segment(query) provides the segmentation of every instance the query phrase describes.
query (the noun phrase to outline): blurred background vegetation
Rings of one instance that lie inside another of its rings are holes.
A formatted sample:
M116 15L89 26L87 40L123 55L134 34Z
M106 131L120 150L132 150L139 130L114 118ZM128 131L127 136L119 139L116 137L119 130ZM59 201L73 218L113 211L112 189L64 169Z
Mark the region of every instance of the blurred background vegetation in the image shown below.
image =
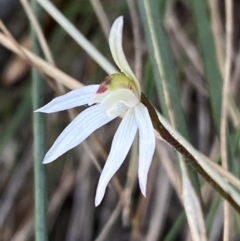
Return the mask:
M193 240L189 227L189 221L186 217L184 205L181 199L181 169L175 154L169 146L159 141L148 178L148 193L146 199L141 195L138 184L137 173L138 151L135 142L127 159L116 175L123 189L124 204L119 203L119 194L113 181L108 188L104 200L98 208L94 207L95 192L100 173L93 161L103 167L111 145L111 140L120 121L119 119L100 129L83 144L70 151L51 164L43 166L46 170L47 210L47 226L49 241L130 240ZM176 78L176 86L169 84L169 95L173 102L172 108L176 116L176 127L196 149L213 161L221 164L219 135L222 94L221 90L223 81L226 45L226 23L225 2L220 0L154 0L155 12L153 18L156 35L160 34L158 43L160 48L169 48L169 52L160 54L166 73L166 79ZM28 63L0 45L0 241L17 241L34 240L34 189L33 156L33 115L31 87L32 83L31 67ZM158 76L153 57L154 53L144 11L143 1L102 0L100 7L95 0L53 0L54 4L109 61L113 63L108 44L108 32L113 21L120 15L124 15L124 30L123 45L127 59L140 80L143 91L154 105L168 118L168 111L164 109L160 80L162 73ZM84 84L101 83L107 74L66 32L49 14L42 10L40 23L53 57L58 68ZM227 142L229 147L229 172L235 175L239 189L240 165L240 114L239 110L240 70L240 47L239 43L240 1L233 1L233 51L227 110L228 130ZM200 199L208 240L216 241L223 239L224 212L222 198L198 175L198 184L194 185L197 193L197 185L201 190ZM32 45L30 30L30 23L19 0L0 0L0 18L19 43L30 50ZM44 116L46 123L46 151L70 120L67 111ZM230 231L229 240L240 240L240 215L230 207ZM46 103L59 94L46 84L42 101ZM190 173L195 173L194 168L187 164ZM103 24L105 16L107 21ZM79 108L75 112L83 110Z

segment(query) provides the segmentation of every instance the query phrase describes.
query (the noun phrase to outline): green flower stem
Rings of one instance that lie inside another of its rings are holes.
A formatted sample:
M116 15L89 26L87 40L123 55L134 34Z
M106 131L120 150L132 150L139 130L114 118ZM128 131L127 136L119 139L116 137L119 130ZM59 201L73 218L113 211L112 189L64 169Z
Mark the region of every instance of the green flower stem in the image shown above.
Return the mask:
M149 112L153 125L155 129L166 142L168 143L181 154L186 161L191 164L202 177L223 197L240 213L240 205L234 200L232 196L221 187L201 166L193 155L177 140L173 137L173 136L160 121L156 112L154 108L145 95L142 93L141 97L141 101L147 108Z
M34 146L34 183L35 205L35 241L47 241L46 215L46 200L45 173L44 166L42 162L45 152L45 122L42 113L33 113L33 124ZM37 109L43 105L44 96L44 92L45 82L37 72L34 68L32 71L32 98L33 110ZM33 29L31 29L31 36L33 47L33 52L37 55L41 54L40 48ZM39 20L41 14L39 6L35 0L32 0L32 7L35 14Z

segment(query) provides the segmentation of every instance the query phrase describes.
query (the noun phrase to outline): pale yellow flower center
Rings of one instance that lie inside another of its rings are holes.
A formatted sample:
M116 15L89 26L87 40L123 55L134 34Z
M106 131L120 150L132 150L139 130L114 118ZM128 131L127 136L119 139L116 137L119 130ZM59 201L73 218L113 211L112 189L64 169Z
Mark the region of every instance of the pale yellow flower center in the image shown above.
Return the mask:
M134 82L124 74L122 73L115 73L111 75L105 78L106 79L102 82L93 98L90 102L89 105L96 103L100 103L102 107L106 112L109 115L113 115L119 112L120 114L121 110L129 108L134 108L136 104L140 102L139 98L139 94L137 90L137 88Z

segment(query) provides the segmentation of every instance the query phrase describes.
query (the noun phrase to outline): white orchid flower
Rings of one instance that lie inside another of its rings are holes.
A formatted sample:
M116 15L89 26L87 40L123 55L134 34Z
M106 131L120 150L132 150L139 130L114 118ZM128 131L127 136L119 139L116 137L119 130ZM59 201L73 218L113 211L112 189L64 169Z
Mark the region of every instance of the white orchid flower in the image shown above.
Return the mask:
M110 180L119 168L125 159L134 140L137 130L139 130L139 163L138 172L140 188L143 195L146 196L147 176L154 152L155 148L155 137L154 130L147 108L140 102L141 92L140 86L125 57L122 46L122 40L123 16L116 19L111 29L109 39L110 48L114 61L122 72L113 74L107 77L101 85L90 85L72 91L62 96L56 98L41 108L36 111L38 112L51 113L60 111L87 104L92 105L82 112L67 126L56 140L45 156L43 163L50 163L66 152L84 141L92 132L119 116L124 115L123 119L120 124L114 136L108 158L101 174L97 189L95 201L95 206L99 205L103 198L107 186Z

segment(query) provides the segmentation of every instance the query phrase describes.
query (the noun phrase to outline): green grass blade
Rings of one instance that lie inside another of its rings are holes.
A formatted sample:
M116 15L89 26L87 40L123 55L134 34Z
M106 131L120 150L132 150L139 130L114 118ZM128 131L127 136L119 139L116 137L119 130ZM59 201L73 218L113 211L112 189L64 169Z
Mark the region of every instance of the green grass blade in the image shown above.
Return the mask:
M181 226L182 227L184 220L185 222L186 216L185 212L181 212L181 213L176 220L176 222L174 224L171 228L167 235L163 240L164 241L172 241L176 240L177 235L180 230Z
M42 113L33 113L33 123L34 145L34 184L35 206L35 241L47 241L46 213L46 196L45 173L44 166L42 163L45 153L45 122ZM44 91L45 82L37 72L34 68L32 71L32 96L33 110L37 109L43 105L44 97L45 89ZM33 46L33 50L35 54L40 55L41 53L36 36L33 29L31 31L31 37ZM34 0L32 2L32 7L37 18L40 19L41 13L39 6Z
M146 95L149 99L151 101L153 101L153 97L154 91L153 91L155 87L154 86L154 79L152 67L150 63L150 62L149 58L146 62L144 70L144 78L142 79L146 80L143 82L143 90Z

